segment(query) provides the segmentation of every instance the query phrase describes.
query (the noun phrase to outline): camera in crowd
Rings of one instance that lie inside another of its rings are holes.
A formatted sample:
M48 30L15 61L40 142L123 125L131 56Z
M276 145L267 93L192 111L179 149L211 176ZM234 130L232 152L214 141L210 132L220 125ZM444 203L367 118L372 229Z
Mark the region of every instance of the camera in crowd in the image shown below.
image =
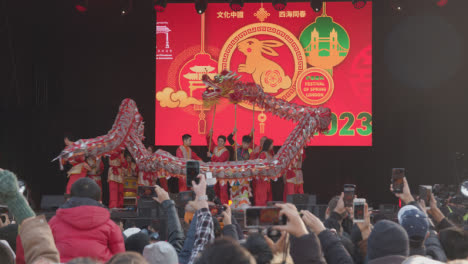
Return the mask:
M459 185L455 185L435 184L433 187L433 193L436 200L437 201L437 205L446 216L452 221L457 224L467 224L468 214L468 179Z

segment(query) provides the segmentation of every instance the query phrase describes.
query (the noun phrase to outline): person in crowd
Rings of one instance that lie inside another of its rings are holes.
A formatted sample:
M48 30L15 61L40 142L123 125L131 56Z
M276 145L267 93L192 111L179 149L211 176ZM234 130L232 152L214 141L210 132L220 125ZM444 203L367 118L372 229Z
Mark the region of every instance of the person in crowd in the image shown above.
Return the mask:
M85 257L87 258L76 258L66 263L69 264L101 264L101 262L91 258Z
M336 230L338 234L348 237L351 235L353 225L352 216L352 208L345 207L343 199L344 197L344 192L339 196L334 196L329 202L326 210L325 215L326 220L325 220L324 224L327 228Z
M344 199L344 192L339 196L334 196L330 201L326 210L325 215L326 218L324 222L324 226L329 229L336 231L336 232L340 239L340 241L347 251L353 258L355 262L359 263L362 262L362 257L360 257L359 253L356 249L356 245L352 242L353 219L352 221L353 214L352 207L345 207L343 197Z
M431 232L429 221L425 213L417 207L413 205L407 205L402 207L398 213L398 220L400 224L407 232L410 242L410 256L418 255L423 256L429 255L433 259L446 262L446 257L444 252L435 232Z
M217 264L221 263L240 264L255 264L256 262L254 257L244 248L238 243L230 238L219 238L213 243L206 247L199 258L193 263L198 264Z
M433 259L446 262L447 258L435 231L432 231L435 227L430 224L427 217L426 207L423 200L422 203L417 203L411 193L410 188L406 178L403 178L403 192L394 194L399 198L407 205L401 208L398 214L398 220L401 226L406 230L410 240L410 256L417 255L427 256ZM431 211L437 212L437 203L432 194L430 202ZM393 190L393 186L391 186L391 190Z
M50 263L60 263L60 258L59 253L55 244L51 230L44 216L36 216L32 209L29 206L23 195L18 190L18 185L16 176L11 172L0 168L0 203L8 206L10 212L21 227L19 230L19 236L22 242L23 263L33 264Z
M184 234L178 215L175 205L175 202L169 198L169 194L162 188L156 184L155 189L157 196L152 198L159 203L164 212L167 217L167 224L168 236L167 241L175 250L178 254L182 250L184 243L185 238Z
M228 236L234 239L239 240L243 240L243 235L242 230L236 219L232 217L230 207L227 205L225 205L227 209L222 213L224 227L220 233L224 236ZM178 253L179 263L184 264L188 263L190 259L192 251L193 246L195 241L195 236L197 224L197 219L195 216L190 222L190 224L185 241L184 242L183 249ZM208 199L208 206L220 205L219 198L215 194L214 190L208 188L206 192ZM186 217L188 213L193 211L195 213L196 210L193 205L193 202L189 202L186 207ZM215 217L211 217L213 218L213 227L215 222Z
M242 244L244 248L246 248L252 255L255 259L257 264L270 264L273 258L273 252L268 243L265 237L260 234L252 234L247 238L246 242Z
M2 214L0 219L0 241L5 241L12 248L15 253L16 249L16 238L18 234L18 224L14 223L11 223L10 219L8 214Z
M272 200L272 194L270 180L268 179L266 180L261 177L258 179L253 180L254 198L256 206L266 206L266 202ZM274 157L270 154L273 149L273 140L269 139L266 139L263 145L262 151L257 158L264 160L270 160Z
M217 141L217 145L212 138L213 134L212 128L207 136L206 135L207 144L209 148L208 156L211 160L211 162L224 162L229 161L230 154L228 149L225 146L226 141L226 137L223 135L218 136ZM215 190L216 194L220 199L223 204L227 204L229 200L229 196L228 191L229 187L227 182L220 182L218 181L215 186Z
M169 243L164 241L159 242L155 243L149 245L144 248L143 253L144 258L148 261L149 264L178 264L178 258L177 253L173 246Z
M369 264L378 264L382 263L395 264L401 264L409 255L409 240L408 235L405 229L396 223L388 220L382 220L375 224L367 240L367 258Z
M125 249L128 253L129 251L136 252L142 254L145 247L150 244L150 240L148 235L140 231L140 232L131 235L125 239Z
M102 261L106 261L116 254L125 251L123 236L119 227L111 220L109 211L99 201L101 194L99 186L90 178L82 178L74 183L71 190L71 198L56 211L56 215L49 221L55 243L60 254L60 258L61 262L65 263L77 257L90 257Z
M200 181L198 185L195 181L192 182L193 186L193 190L196 196L194 201L190 202L191 206L196 209L196 212L194 218L196 218L196 228L195 239L189 262L187 263L192 264L202 251L204 250L205 246L214 240L213 221L211 213L208 206L208 198L206 194L206 189L207 183L204 175L199 175Z
M462 228L453 226L445 229L441 230L439 235L441 243L446 254L448 260L464 259L467 260L468 258L468 231Z
M123 252L125 253L120 253L113 256L106 264L149 264L141 254L134 252Z
M202 160L195 152L194 153L190 147L192 142L192 136L188 134L183 134L182 139L183 144L177 149L176 153L176 157L181 158L183 158L189 160L197 160L201 161ZM178 179L179 191L180 192L187 191L188 189L186 185L186 179L182 177Z
M343 264L349 263L350 264L354 262L351 256L342 244L339 237L324 226L320 219L308 211L302 210L301 212L303 215L302 220L318 238L321 246L321 251L319 248L318 252L322 251L327 263L330 264L338 263ZM291 242L291 254L293 257L295 264L297 257L294 255L301 254L305 254L304 251L308 251L307 246L311 241L314 237L308 236L303 238L295 236L297 238L293 238ZM292 250L294 245L294 251ZM292 208L291 204L289 207Z
M0 240L0 258L4 264L14 264L15 262L15 254L13 250L8 243L4 240Z

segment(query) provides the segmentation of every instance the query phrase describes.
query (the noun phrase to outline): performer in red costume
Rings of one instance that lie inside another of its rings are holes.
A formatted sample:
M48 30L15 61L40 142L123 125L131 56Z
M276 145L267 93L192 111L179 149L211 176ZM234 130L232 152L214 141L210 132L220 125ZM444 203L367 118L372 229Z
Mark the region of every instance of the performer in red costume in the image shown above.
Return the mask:
M108 183L109 185L109 208L123 208L123 180L124 174L123 169L127 168L127 163L125 159L122 151L115 151L110 154L109 161Z
M68 162L72 167L67 173L67 175L69 179L66 188L66 194L70 194L71 187L74 182L81 178L86 177L88 170L91 170L90 166L86 163L86 160L84 155L80 155L68 160ZM66 146L72 145L74 142L69 140L68 137L65 137L64 140ZM66 161L62 164L65 165Z
M285 203L287 199L287 195L298 194L302 194L304 193L303 188L303 179L302 164L305 159L305 149L302 149L299 158L286 172L283 179L285 184L284 185L284 192L283 199Z
M211 162L224 162L229 161L230 154L228 150L225 146L226 141L226 137L222 135L218 136L218 145L215 144L214 140L212 140L213 130L210 130L210 133L206 137L209 148L208 157L211 158ZM229 188L227 183L222 184L219 182L217 182L214 188L217 196L220 198L222 204L228 204L229 198L228 190ZM211 140L211 147L210 144L210 138Z
M254 194L255 206L266 206L267 201L272 201L272 193L271 186L269 178L267 180L260 178L253 180L254 190ZM269 139L265 139L263 146L262 151L259 155L259 159L267 160L271 160L274 156L270 153L273 151L273 140Z
M263 136L260 140L260 145L258 145L254 147L252 152L250 156L251 161L252 160L260 158L259 157L259 155L262 151L263 145L266 139L269 139L265 136ZM275 153L273 149L271 149L270 153L273 157Z
M150 186L157 184L161 187L168 192L168 183L166 177L157 179L156 177L157 177L156 173L152 172L140 172L139 180L139 184L142 183L149 183L147 184L140 184ZM154 145L150 145L147 147L147 151L151 154L152 154L156 151L156 147Z
M190 148L192 140L191 139L191 135L187 134L186 134L182 136L183 145L182 145L177 149L176 153L176 157L180 158L184 158L188 160L197 160L201 161L202 159L195 154ZM179 192L187 191L186 180L185 178L179 178Z
M101 176L104 170L104 165L100 158L92 157L88 157L87 160L88 165L90 166L90 170L88 172L88 177L92 179L99 185L101 189L101 194L102 192L102 181Z
M231 187L231 197L232 203L231 208L238 209L246 208L250 206L250 202L249 198L252 194L249 181L245 179L241 179L237 181ZM242 161L249 160L251 155L253 146L252 139L253 129L251 135L244 135L242 138L242 143L240 146L233 138L237 131L236 127L233 132L228 137L228 141L237 151L237 161Z

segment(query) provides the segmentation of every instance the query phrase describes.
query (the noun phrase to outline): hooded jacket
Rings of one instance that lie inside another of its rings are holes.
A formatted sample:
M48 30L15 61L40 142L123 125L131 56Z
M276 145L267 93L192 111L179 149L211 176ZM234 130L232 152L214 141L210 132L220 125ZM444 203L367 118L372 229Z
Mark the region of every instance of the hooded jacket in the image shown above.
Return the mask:
M111 220L109 211L100 203L90 198L72 197L59 209L56 211L56 215L48 222L55 241L56 246L60 254L60 259L63 264L77 257L89 257L97 259L104 262L108 260L114 255L121 252L125 252L124 240L119 227ZM20 239L17 240L17 264L24 263L24 253Z
M61 262L67 262L77 257L92 257L102 261L107 261L114 255L121 252L125 252L124 240L120 228L111 220L109 211L99 203L93 199L87 198L71 197L61 208L57 210L56 214L49 222L58 251L60 252Z

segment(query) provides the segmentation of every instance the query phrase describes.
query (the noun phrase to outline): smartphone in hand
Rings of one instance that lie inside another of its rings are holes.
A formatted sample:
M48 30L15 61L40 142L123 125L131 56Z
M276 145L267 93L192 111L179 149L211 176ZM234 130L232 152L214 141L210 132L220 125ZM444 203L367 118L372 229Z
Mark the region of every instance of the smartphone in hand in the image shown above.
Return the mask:
M424 200L426 206L428 206L430 202L431 198L432 188L432 186L428 185L419 185L419 198L423 200Z
M403 178L407 176L405 176L406 172L405 168L392 168L392 182L393 192L396 193L403 193L403 192L404 183Z
M190 160L191 161L187 161L186 166L186 184L188 187L192 187L192 181L194 181L198 184L200 179L196 177L199 175L199 162Z
M279 225L287 225L287 217L283 215L281 217L280 212L281 208L277 207L248 207L244 212L245 228L258 228L269 227Z
M353 205L353 201L355 194L356 185L352 184L345 184L344 187L344 198L343 196L344 206L347 207L352 207Z
M354 211L353 220L354 223L365 222L365 204L366 200L362 198L357 198L353 200L353 213Z
M142 199L152 199L153 197L157 197L157 195L155 191L155 187L153 186L138 186L138 196Z

